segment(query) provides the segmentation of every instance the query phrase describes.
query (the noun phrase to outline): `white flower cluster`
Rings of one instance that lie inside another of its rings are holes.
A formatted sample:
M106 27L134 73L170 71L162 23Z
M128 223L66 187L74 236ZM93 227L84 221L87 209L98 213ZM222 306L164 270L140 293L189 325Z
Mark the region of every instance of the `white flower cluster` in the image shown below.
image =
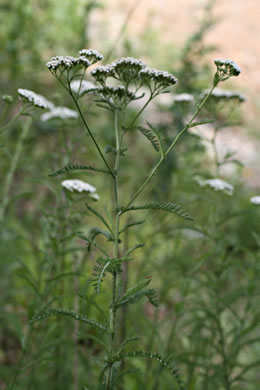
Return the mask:
M260 205L260 196L254 196L250 198L250 202L255 205Z
M206 179L196 178L196 180L201 187L203 187L208 186L216 191L224 192L225 193L229 195L232 195L233 193L234 187L230 184L223 180L218 178L210 179L204 180Z
M18 93L22 100L26 101L26 102L30 103L35 106L44 109L52 109L54 106L54 104L41 95L37 94L34 92L30 90L18 88Z
M97 50L93 49L83 49L79 51L80 56L84 56L85 57L89 60L91 64L93 64L103 59L104 58L102 54L100 54Z
M144 83L149 85L152 81L159 87L167 87L173 85L177 83L177 79L171 74L166 71L161 71L147 67L146 67L139 72L139 76Z
M51 60L46 63L46 66L51 70L57 70L58 68L69 69L78 64L78 58L71 56L54 56L56 57L52 57Z
M66 107L53 107L50 111L45 113L41 115L41 119L42 121L46 121L50 120L54 118L58 118L63 120L72 119L76 119L78 118L78 114L77 112Z
M91 82L84 80L73 80L70 84L71 90L74 92L80 94L78 95L82 95L88 92L88 91L95 90L96 88L96 86Z
M180 93L182 94L175 95L174 98L174 102L182 103L183 102L193 102L194 100L194 99L193 95L186 93Z
M95 69L90 72L91 76L95 78L95 80L101 83L103 85L108 77L112 77L115 75L113 66L112 66L108 64L108 65L96 67Z
M237 76L241 73L241 69L240 68L234 61L227 59L228 60L216 59L214 62L217 67L220 78L220 81L222 81L232 76Z
M139 72L147 66L140 60L136 59L132 57L122 57L111 64L118 79L122 81L123 82L129 82L137 77Z
M234 91L223 90L219 88L215 88L211 94L211 98L212 97L216 99L228 99L232 100L235 99L241 102L242 102L246 101L246 97L242 94L238 92ZM203 98L208 94L210 90L208 89L204 90L203 90L200 96L202 98Z
M103 104L105 100L108 104L109 108L113 108L120 109L126 104L127 104L131 101L136 99L135 94L130 91L123 86L119 86L115 87L103 86L105 87L100 87L96 89L96 92L101 99L99 102ZM111 105L113 106L115 107L111 107ZM99 101L98 99L97 102Z
M96 192L96 188L85 182L81 180L75 179L71 179L73 180L66 180L62 181L61 185L67 190L71 192L73 192L75 191L80 193L85 192L89 194L93 199L98 200L100 199L99 195Z

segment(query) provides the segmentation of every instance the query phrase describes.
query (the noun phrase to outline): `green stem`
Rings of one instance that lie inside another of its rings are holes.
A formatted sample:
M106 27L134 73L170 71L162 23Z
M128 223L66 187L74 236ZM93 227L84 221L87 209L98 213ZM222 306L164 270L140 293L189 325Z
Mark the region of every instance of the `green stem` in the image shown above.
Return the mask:
M30 118L25 122L24 126L17 143L13 158L12 159L10 167L5 180L4 185L2 200L2 204L0 210L0 223L2 223L4 219L6 208L8 204L9 198L9 194L13 179L17 166L22 150L24 141L27 136L31 123L32 119Z
M151 101L153 99L154 95L153 96L152 92L149 98L142 108L131 122L126 128L125 131L128 131L133 125L145 109Z
M171 144L164 154L152 169L149 175L133 197L131 199L125 207L126 208L128 208L144 189L150 181L168 154L172 149L175 145L179 139L192 125L194 120L198 114L216 86L215 82L211 89L204 99L201 102L197 108L191 119L187 125L180 131Z
M118 211L119 207L118 186L118 172L119 168L120 148L120 141L118 127L118 114L115 110L115 128L116 150L116 156L114 168L113 184L114 194L114 207L116 214L114 234L114 257L117 258L119 257L119 249L118 245L119 237L120 213ZM112 356L114 352L115 346L115 339L116 317L116 309L115 305L117 298L117 272L115 271L112 276L113 277L112 286L112 296L110 314L110 329L111 333L110 346L110 356ZM108 376L107 377L106 390L112 390L112 375L113 363L110 363L109 366Z
M69 91L70 94L76 106L84 125L88 132L97 149L99 154L107 167L112 176L114 177L115 175L113 171L103 154L97 142L88 125L88 124L76 99L71 91Z

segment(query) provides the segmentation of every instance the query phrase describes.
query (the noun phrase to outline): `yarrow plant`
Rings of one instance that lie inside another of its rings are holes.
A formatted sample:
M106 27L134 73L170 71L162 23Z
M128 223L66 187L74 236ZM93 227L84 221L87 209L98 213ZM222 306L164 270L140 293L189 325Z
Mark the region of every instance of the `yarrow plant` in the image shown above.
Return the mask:
M49 70L68 92L102 162L102 168L89 165L69 165L55 171L51 176L57 176L68 173L75 173L79 171L90 171L103 175L111 181L113 189L111 199L113 206L111 212L104 215L101 210L94 208L89 202L88 196L98 199L96 188L78 179L62 181L61 186L70 193L78 192L86 196L86 208L104 228L92 227L87 234L78 231L77 236L85 241L90 251L93 247L101 252L93 269L93 286L98 296L104 288L104 280L110 273L111 279L111 290L107 292L111 297L109 306L103 311L103 323L87 317L84 313L77 313L69 308L57 307L39 313L30 321L33 322L53 316L69 316L89 326L95 332L92 338L104 347L104 356L99 379L99 389L108 390L115 389L120 379L119 371L121 366L129 358L143 357L157 361L172 373L180 390L186 388L171 357L149 351L129 349L129 343L137 339L120 339L119 331L122 319L119 315L120 310L145 298L154 306L159 305L156 291L150 287L151 277L147 278L126 289L122 288L122 275L126 264L133 261L133 252L144 245L139 243L126 251L122 244L123 238L122 233L141 222L128 223L123 221L125 214L142 210L159 210L173 214L186 220L193 220L192 216L179 205L172 201L159 202L155 200L151 202L135 203L152 179L167 156L175 146L183 134L190 128L196 125L196 118L216 87L218 83L240 73L239 67L231 61L215 61L217 68L212 87L197 105L196 109L186 125L180 130L175 138L165 147L159 130L149 122L146 127L137 124L142 113L151 101L159 95L166 92L178 82L175 76L167 72L150 68L142 61L131 57L121 58L109 64L92 69L92 65L103 59L103 55L92 49L81 49L78 57L68 56L55 56L46 64ZM121 163L122 158L128 158L124 142L126 134L131 131L141 133L149 142L159 157L141 185L128 199L121 192L120 180L122 176ZM93 93L93 97L100 108L109 110L114 119L113 146L111 146L112 156L105 155L103 145L98 141L96 133L91 129L81 107L84 103L84 96L90 89ZM128 104L141 97L147 98L144 104L131 121L128 117ZM205 183L217 190L226 190L229 194L232 189L229 183L216 179ZM90 76L94 79L94 88L84 79L87 69L91 68ZM97 302L84 295L80 294L89 304L99 307ZM50 111L44 115L50 116L61 108L50 107L46 107ZM41 106L41 101L32 95L26 98ZM107 244L103 246L98 240L101 235L107 239ZM184 96L178 100L191 101L190 97Z

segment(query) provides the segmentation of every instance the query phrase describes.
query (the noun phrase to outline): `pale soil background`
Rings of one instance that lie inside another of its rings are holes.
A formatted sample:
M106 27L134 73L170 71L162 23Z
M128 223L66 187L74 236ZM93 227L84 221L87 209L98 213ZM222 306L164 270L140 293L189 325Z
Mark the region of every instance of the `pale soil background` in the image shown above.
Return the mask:
M260 0L217 0L214 9L214 14L218 20L217 24L207 33L206 42L217 47L216 51L209 54L209 61L213 62L214 58L229 58L238 63L242 70L241 76L233 79L233 87L247 95L248 100L243 109L246 119L246 125L239 129L227 130L220 141L220 147L228 144L230 148L238 150L238 156L244 163L243 177L249 184L260 188L260 159L259 155L260 143L260 128L259 124L260 102ZM106 0L104 9L95 11L91 23L91 37L98 47L98 41L104 37L104 30L107 40L112 44L116 39L128 13L131 13L125 33L123 38L131 36L131 40L138 42L138 38L143 34L147 26L152 27L159 36L156 43L166 44L170 47L181 46L195 29L197 24L201 17L207 0ZM254 134L255 139L249 138L248 133ZM101 30L99 25L102 25L103 37ZM162 54L159 47L158 54Z

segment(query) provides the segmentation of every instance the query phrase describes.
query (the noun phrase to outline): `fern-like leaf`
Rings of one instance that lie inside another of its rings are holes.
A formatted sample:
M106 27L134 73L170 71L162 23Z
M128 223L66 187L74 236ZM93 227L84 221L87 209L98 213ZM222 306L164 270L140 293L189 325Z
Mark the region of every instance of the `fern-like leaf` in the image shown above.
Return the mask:
M77 295L84 300L90 304L98 310L104 319L108 322L108 317L102 308L96 301L93 297L88 296L81 293L78 293Z
M140 132L149 140L153 147L155 151L159 152L160 150L160 143L157 136L152 129L148 129L138 125L137 130Z
M113 232L110 226L101 213L97 211L97 210L90 206L86 203L86 205L87 209L99 219L107 228L112 235L113 235Z
M76 171L85 171L90 170L88 171L93 171L106 174L110 174L110 172L108 170L97 168L90 166L74 164L72 165L68 165L62 168L57 170L47 176L54 177L68 173L72 173Z
M151 281L151 277L148 277L140 281L135 285L129 288L124 295L124 297L126 297L134 294L141 290L142 290L149 285Z
M141 350L137 350L135 351L120 353L112 358L112 361L121 360L125 358L145 357L146 358L158 361L163 366L169 370L175 378L179 387L180 390L185 390L185 388L182 380L180 376L179 371L176 366L174 361L168 357L165 357L158 353L154 353L148 352Z
M141 244L138 244L130 248L124 253L124 257L128 257L131 253L137 249L144 247L144 244L140 243Z
M145 289L132 294L127 296L123 296L119 302L116 302L115 306L118 307L127 305L135 303L145 296L149 299L150 303L155 306L158 306L158 297L157 292L153 289Z
M143 224L145 221L146 220L141 220L139 221L131 222L127 224L119 231L119 235L127 230L132 227Z
M128 347L128 343L129 344L136 341L140 340L142 338L139 336L133 336L135 337L130 337L124 340L121 344L119 350L121 353L126 347L127 345Z
M129 211L144 210L150 210L148 209L155 210L160 210L165 211L176 214L177 215L187 220L193 220L194 218L185 210L175 203L169 202L159 202L153 201L153 202L138 206L133 205L133 206L125 208L121 208L120 213L122 214Z
M109 328L102 324L86 317L76 313L74 311L67 309L52 309L39 314L30 320L31 324L37 321L40 321L47 318L54 316L67 316L75 319L76 320L83 322L100 331L105 332L109 334L110 332Z
M101 257L97 259L96 264L94 267L93 272L93 282L96 293L99 294L107 270L110 264L112 259L105 259Z

